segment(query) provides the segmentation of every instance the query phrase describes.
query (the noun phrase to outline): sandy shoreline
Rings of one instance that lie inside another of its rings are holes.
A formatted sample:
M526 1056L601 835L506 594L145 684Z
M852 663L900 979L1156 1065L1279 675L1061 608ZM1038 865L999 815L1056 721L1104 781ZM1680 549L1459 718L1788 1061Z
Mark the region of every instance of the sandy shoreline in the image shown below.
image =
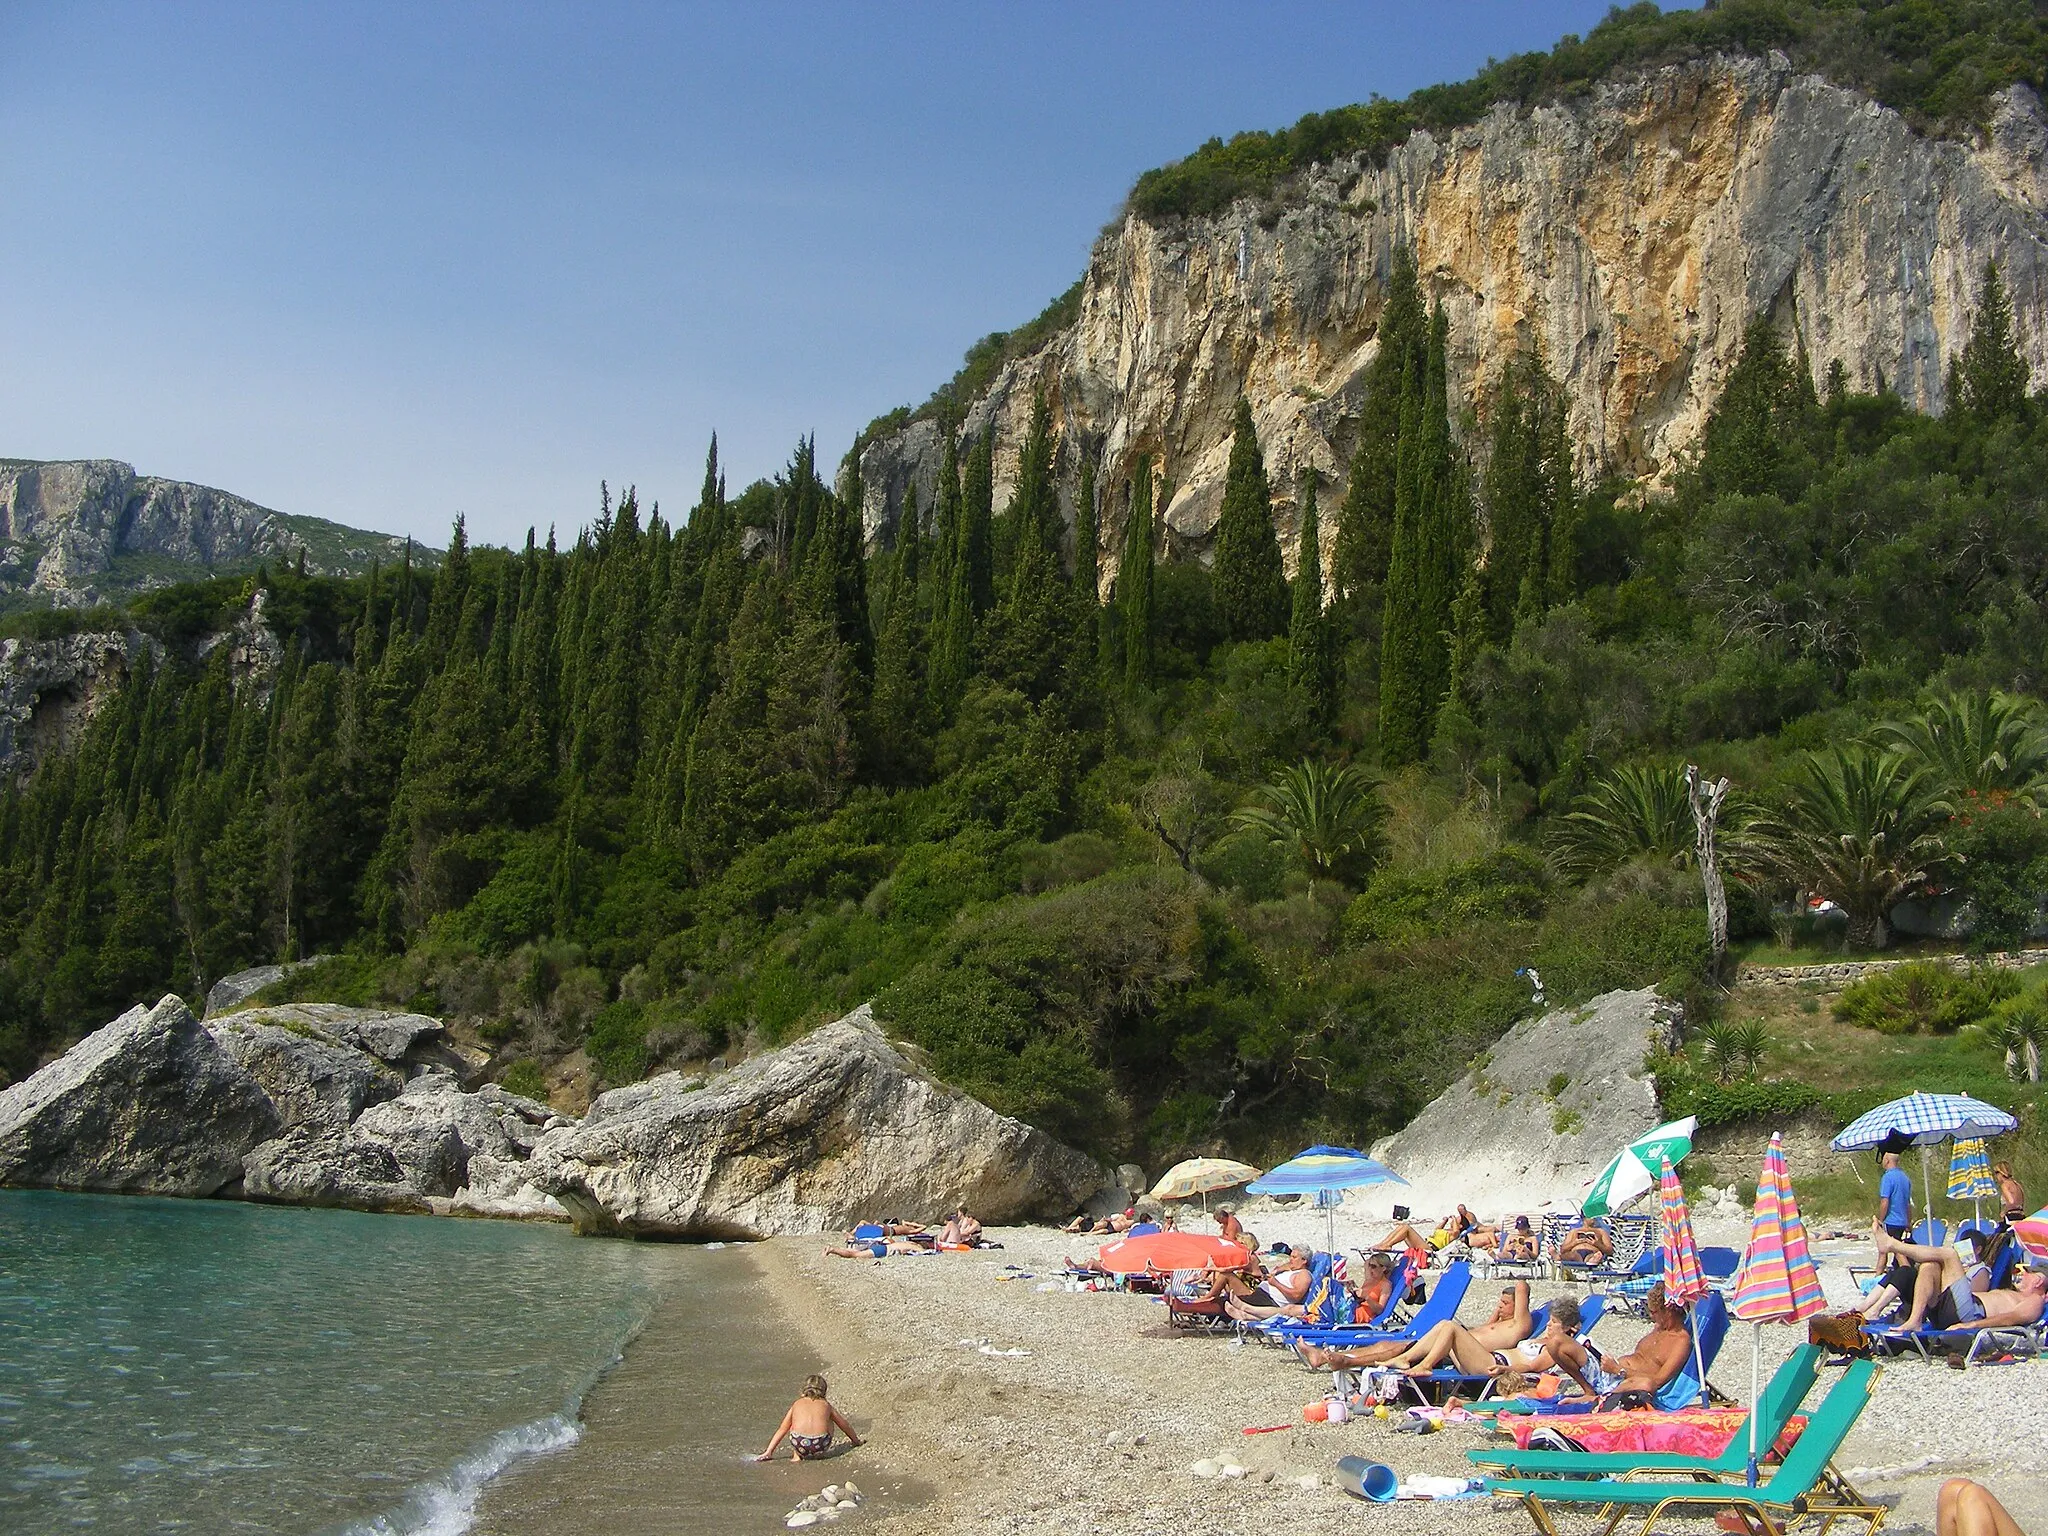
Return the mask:
M1520 1509L1491 1501L1363 1507L1328 1483L1338 1456L1360 1454L1408 1473L1463 1474L1465 1450L1490 1441L1472 1428L1413 1438L1372 1420L1337 1426L1304 1424L1300 1412L1328 1383L1280 1349L1168 1333L1158 1304L1132 1295L1036 1291L1074 1241L1040 1229L1006 1229L1001 1251L876 1262L823 1259L817 1239L782 1239L753 1249L769 1290L833 1377L834 1396L873 1445L829 1464L816 1481L928 1479L936 1491L925 1501L883 1503L850 1521L879 1532L1065 1532L1266 1531L1278 1520L1349 1521L1392 1532L1528 1529ZM1933 1495L1945 1477L1968 1474L1994 1487L2027 1529L2048 1530L2048 1365L2037 1361L1960 1373L1911 1359L1891 1363L1842 1460L1865 1493L1893 1508L1886 1531L1933 1531ZM1730 1393L1747 1398L1750 1336L1738 1325L1710 1376ZM1203 1457L1230 1458L1253 1472L1242 1482L1203 1481L1188 1470ZM1823 1248L1823 1272L1832 1296L1849 1283L1841 1261L1865 1252L1847 1244ZM1803 1330L1767 1326L1763 1338L1766 1373L1803 1337ZM1598 1342L1626 1347L1643 1329L1642 1323L1603 1323ZM1475 1284L1466 1319L1490 1306L1491 1290ZM1287 1429L1248 1437L1243 1429L1277 1425Z

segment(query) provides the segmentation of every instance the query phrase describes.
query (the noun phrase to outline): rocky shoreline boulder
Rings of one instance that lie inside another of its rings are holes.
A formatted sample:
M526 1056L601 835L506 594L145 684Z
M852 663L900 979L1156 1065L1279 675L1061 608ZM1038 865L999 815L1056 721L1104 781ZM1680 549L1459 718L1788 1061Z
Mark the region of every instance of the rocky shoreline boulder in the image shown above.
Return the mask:
M1402 1131L1375 1144L1371 1151L1411 1183L1397 1197L1430 1223L1461 1201L1489 1219L1549 1207L1574 1210L1591 1181L1619 1149L1661 1121L1646 1059L1653 1050L1676 1045L1683 1009L1651 988L1607 993L1577 1007L1559 1008L1516 1024Z
M0 1183L19 1186L207 1197L241 1181L243 1155L281 1130L284 1120L260 1081L231 1057L176 996L166 996L153 1007L137 1006L86 1038L56 1062L0 1093Z
M888 1042L865 1006L783 1049L754 1059L710 1083L672 1073L599 1097L582 1124L543 1135L527 1166L533 1185L562 1203L579 1231L701 1239L742 1239L843 1229L860 1219L898 1213L926 1216L963 1204L992 1224L1070 1213L1110 1177L1092 1159L925 1076Z

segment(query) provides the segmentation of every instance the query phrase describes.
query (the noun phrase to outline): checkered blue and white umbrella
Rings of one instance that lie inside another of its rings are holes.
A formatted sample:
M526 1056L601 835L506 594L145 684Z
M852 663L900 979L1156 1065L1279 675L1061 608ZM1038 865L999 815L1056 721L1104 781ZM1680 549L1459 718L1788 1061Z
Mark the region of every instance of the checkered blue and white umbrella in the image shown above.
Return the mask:
M2006 1134L2017 1129L2018 1121L2007 1112L1968 1095L1916 1092L1878 1107L1861 1116L1832 1139L1831 1146L1838 1151L1872 1150L1891 1142L1926 1146L1953 1138L1980 1139Z
M1931 1214L1933 1189L1927 1147L1949 1139L1983 1139L2006 1134L2018 1128L2017 1118L1994 1106L1966 1095L1915 1092L1868 1111L1835 1136L1830 1143L1836 1151L1900 1150L1908 1144L1921 1147L1923 1201L1923 1214Z

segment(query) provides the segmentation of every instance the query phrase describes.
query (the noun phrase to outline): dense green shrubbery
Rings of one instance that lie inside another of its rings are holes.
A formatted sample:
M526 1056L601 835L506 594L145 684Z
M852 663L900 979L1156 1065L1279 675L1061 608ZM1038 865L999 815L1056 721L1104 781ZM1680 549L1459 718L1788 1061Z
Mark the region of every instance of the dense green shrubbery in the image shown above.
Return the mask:
M1888 1034L1952 1034L1989 1016L1998 1004L2021 993L2023 984L2013 971L1977 968L1961 974L1938 962L1908 962L1869 974L1843 990L1831 1009L1837 1019Z
M1398 102L1383 99L1308 115L1288 129L1212 139L1187 158L1141 174L1128 200L1133 210L1149 218L1215 214L1240 197L1262 197L1293 172L1361 153L1377 163L1418 129L1440 131L1475 122L1496 103L1533 104L1581 92L1621 70L1661 65L1723 51L1762 55L1777 49L1790 55L1795 65L1867 93L1900 111L1921 128L1961 132L1978 124L1993 93L2014 82L2048 84L2048 32L2034 7L2020 0L1723 0L1712 6L1663 12L1650 2L1616 8L1585 37L1568 36L1548 52L1531 52L1491 63L1468 81L1427 87Z

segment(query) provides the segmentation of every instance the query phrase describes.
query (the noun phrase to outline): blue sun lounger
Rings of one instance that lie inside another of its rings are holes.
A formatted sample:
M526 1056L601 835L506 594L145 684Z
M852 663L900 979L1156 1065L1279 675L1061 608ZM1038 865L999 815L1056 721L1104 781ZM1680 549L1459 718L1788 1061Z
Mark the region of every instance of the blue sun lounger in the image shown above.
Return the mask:
M1290 1320L1277 1320L1266 1327L1269 1338L1287 1345L1305 1342L1327 1347L1357 1347L1386 1342L1413 1342L1445 1318L1454 1318L1471 1282L1470 1266L1459 1260L1447 1267L1421 1306L1405 1323L1392 1322L1396 1305L1412 1277L1404 1265L1397 1267L1389 1305L1370 1323L1311 1328Z
M1703 1392L1702 1372L1711 1370L1730 1327L1725 1303L1718 1293L1710 1292L1694 1305L1692 1323L1698 1342L1695 1356L1689 1356L1685 1367L1652 1398L1651 1406L1671 1412L1698 1404ZM1593 1411L1592 1399L1576 1398L1531 1403L1525 1411L1548 1415L1568 1415Z

